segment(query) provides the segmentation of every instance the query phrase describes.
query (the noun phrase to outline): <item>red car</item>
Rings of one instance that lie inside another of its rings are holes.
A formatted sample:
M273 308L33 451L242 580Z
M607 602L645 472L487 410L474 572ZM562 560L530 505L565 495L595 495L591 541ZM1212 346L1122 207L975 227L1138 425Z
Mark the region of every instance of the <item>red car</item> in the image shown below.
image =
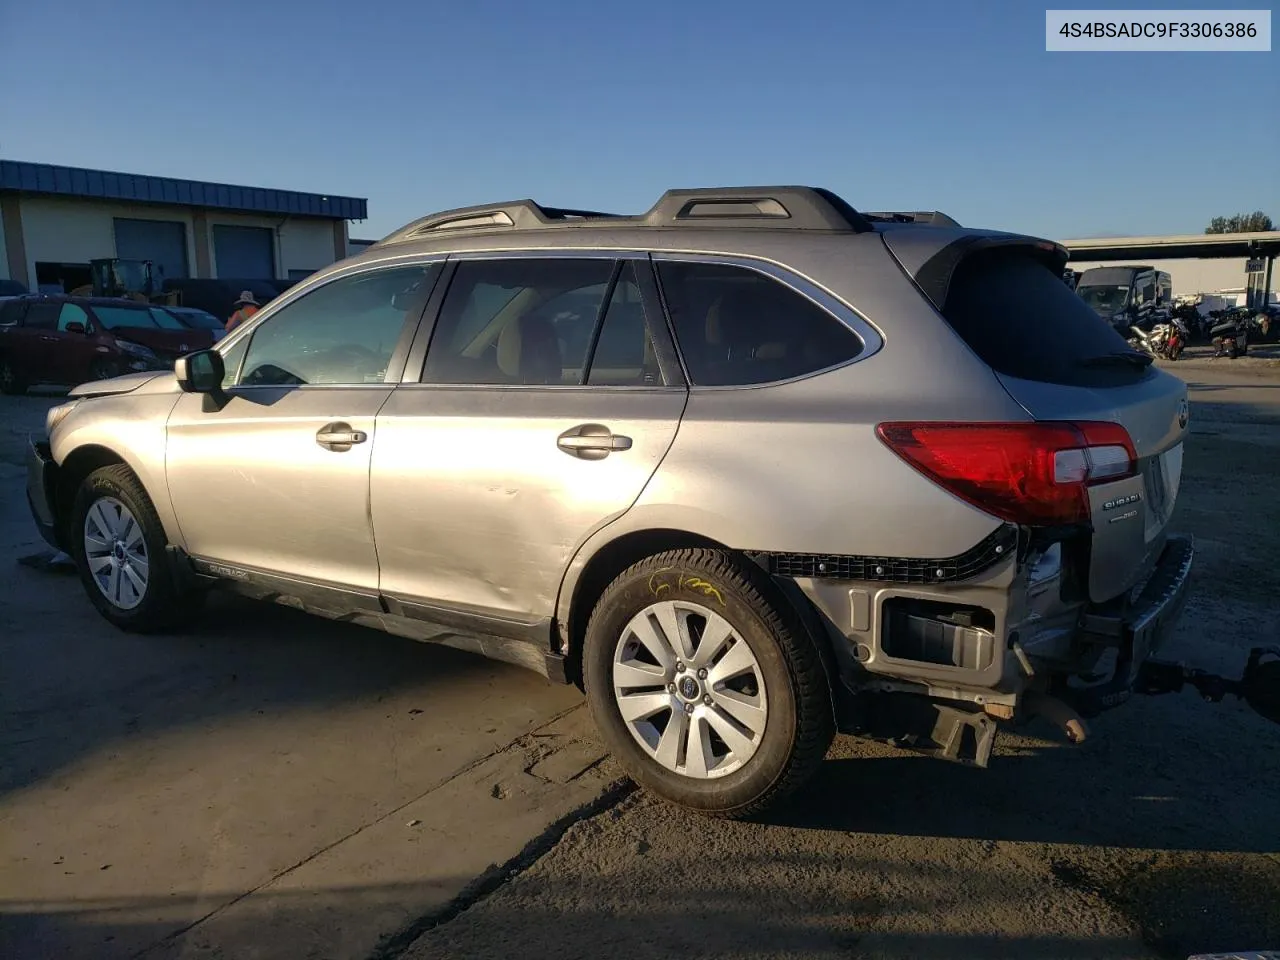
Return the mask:
M0 391L16 395L37 384L73 385L132 372L172 369L175 359L187 353L208 348L214 343L213 331L189 328L161 307L120 299L33 295L0 299Z

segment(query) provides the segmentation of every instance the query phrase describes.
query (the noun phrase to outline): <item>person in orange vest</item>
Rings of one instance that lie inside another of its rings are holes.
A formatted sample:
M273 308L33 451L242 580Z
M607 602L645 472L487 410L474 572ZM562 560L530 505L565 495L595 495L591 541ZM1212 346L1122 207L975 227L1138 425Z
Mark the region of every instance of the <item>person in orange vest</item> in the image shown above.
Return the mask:
M250 290L243 290L234 305L236 309L226 323L226 330L229 332L248 320L260 309L260 305Z

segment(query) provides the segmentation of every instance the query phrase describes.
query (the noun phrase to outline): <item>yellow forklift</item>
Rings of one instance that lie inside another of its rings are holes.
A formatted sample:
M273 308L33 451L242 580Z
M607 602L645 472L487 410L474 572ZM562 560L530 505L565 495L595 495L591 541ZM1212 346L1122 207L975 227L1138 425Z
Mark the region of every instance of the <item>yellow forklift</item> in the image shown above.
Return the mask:
M85 296L123 298L145 303L170 306L181 305L181 291L162 291L155 288L151 260L115 258L100 258L89 261L92 283L70 290L71 296Z

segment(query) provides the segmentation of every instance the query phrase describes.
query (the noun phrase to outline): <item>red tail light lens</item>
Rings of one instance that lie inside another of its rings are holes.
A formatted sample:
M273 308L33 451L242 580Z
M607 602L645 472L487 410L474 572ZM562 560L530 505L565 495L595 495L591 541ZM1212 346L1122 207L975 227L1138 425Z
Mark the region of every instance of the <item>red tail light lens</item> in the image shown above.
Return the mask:
M1001 519L1029 526L1064 525L1089 520L1088 486L1132 476L1136 471L1136 453L1127 431L1119 424L1098 422L981 423L901 422L880 424L876 432L887 445L914 468L960 498Z

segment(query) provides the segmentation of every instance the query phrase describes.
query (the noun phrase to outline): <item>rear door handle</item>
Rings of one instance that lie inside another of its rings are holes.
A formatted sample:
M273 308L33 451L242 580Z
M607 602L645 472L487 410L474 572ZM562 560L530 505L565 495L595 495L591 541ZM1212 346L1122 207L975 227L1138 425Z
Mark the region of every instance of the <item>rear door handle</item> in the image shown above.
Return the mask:
M363 443L368 439L366 432L352 429L349 424L341 422L336 422L325 425L316 435L316 440L319 445L335 452L344 452L350 449L352 445Z
M50 342L58 342L59 338L55 336L43 335L39 338L43 341Z
M588 460L601 460L612 452L628 450L632 447L632 438L614 433L605 425L590 423L577 426L566 431L557 438L557 446L563 451L578 458Z

